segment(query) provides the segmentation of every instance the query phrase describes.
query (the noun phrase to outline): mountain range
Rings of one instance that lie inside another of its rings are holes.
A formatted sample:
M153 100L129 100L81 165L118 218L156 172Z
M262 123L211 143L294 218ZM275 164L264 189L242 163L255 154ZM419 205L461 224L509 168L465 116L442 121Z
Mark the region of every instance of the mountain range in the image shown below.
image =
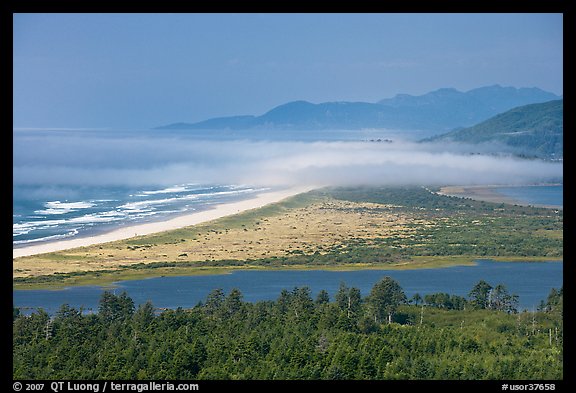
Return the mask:
M405 130L422 130L429 131L431 135L448 132L458 127L469 127L515 107L536 103L557 100L561 97L537 88L519 88L494 85L462 92L452 88L443 88L418 96L402 94L373 103L365 102L328 102L316 104L305 101L294 101L276 107L260 116L246 115L214 118L195 123L175 123L159 127L156 129L260 129L281 130L358 129L375 128Z

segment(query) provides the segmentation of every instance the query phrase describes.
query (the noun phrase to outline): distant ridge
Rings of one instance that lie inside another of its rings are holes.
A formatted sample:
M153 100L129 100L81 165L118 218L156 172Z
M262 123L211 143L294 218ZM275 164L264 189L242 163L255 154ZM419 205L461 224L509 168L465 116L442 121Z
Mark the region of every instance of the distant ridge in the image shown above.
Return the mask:
M516 152L526 155L552 159L563 159L563 99L542 103L525 105L508 110L476 125L471 127L457 130L430 138L424 141L448 141L463 142L475 144L496 142L509 147Z
M295 101L280 105L260 116L246 115L214 118L195 123L175 123L155 128L158 129L245 129L264 128L273 130L290 129L312 130L321 129L348 129L381 128L408 130L426 130L435 133L443 133L458 127L472 126L497 114L518 106L555 100L561 97L537 88L519 88L494 85L461 92L452 88L443 88L418 96L399 94L392 98L383 99L376 103L360 102L328 102L316 104L305 101Z

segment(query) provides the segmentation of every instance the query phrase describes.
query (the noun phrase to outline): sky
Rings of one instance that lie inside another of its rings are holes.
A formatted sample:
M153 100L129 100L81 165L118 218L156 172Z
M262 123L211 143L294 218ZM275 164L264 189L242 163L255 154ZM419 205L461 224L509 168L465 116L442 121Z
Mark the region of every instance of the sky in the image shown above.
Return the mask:
M135 14L51 14L13 14L13 127L18 128L72 128L145 129L177 122L195 122L214 117L238 115L260 115L276 106L295 100L304 100L315 103L331 101L354 101L375 102L401 93L419 95L441 88L450 87L463 91L495 84L517 87L536 87L559 95L563 94L563 14L518 13L514 14Z

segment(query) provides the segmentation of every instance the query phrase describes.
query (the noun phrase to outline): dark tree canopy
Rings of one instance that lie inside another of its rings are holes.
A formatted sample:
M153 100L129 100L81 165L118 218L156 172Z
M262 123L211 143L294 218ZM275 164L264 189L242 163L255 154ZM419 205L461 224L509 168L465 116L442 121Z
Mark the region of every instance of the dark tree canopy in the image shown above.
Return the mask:
M371 291L369 299L375 321L379 322L387 319L390 324L392 321L392 317L399 305L405 303L407 299L405 294L399 283L390 277L386 276L374 285Z
M562 290L551 291L542 311L515 315L497 310L510 296L502 285L496 286L490 296L492 308L481 309L446 307L462 297L445 294L425 294L424 298L436 303L420 307L407 304L403 290L395 280L385 277L374 285L368 297L362 298L359 289L341 285L337 301L330 302L327 291L320 292L315 303L309 287L298 287L283 291L276 301L245 302L241 292L235 288L228 293L219 288L208 294L204 303L190 309L156 310L151 302L141 303L134 312L134 301L125 293L118 295L108 292L102 295L98 314L89 314L65 304L52 316L42 310L26 315L13 310L13 379L77 380L114 379L120 380L177 379L281 379L427 379L558 380L563 378L563 347Z
M485 281L481 279L472 289L469 294L470 302L473 307L477 309L484 309L488 308L489 304L489 298L491 290L492 290L492 286Z
M111 322L117 320L124 320L130 318L134 312L135 307L132 299L128 296L126 291L124 291L118 296L109 291L105 291L101 298L99 305L99 315L104 321Z

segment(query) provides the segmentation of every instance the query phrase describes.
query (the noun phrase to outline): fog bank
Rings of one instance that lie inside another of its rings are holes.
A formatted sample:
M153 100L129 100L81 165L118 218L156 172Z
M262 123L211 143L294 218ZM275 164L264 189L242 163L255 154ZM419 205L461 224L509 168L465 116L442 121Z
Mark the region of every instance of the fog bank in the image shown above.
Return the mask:
M187 183L222 184L247 184L261 186L324 185L342 186L367 185L525 184L563 178L563 163L522 159L506 154L489 154L490 146L471 146L455 144L422 144L398 141L389 142L343 141L305 142L229 140L198 140L184 136L125 136L108 133L78 133L14 132L13 186L112 186L119 185L142 186L165 186ZM472 152L484 151L481 155Z

